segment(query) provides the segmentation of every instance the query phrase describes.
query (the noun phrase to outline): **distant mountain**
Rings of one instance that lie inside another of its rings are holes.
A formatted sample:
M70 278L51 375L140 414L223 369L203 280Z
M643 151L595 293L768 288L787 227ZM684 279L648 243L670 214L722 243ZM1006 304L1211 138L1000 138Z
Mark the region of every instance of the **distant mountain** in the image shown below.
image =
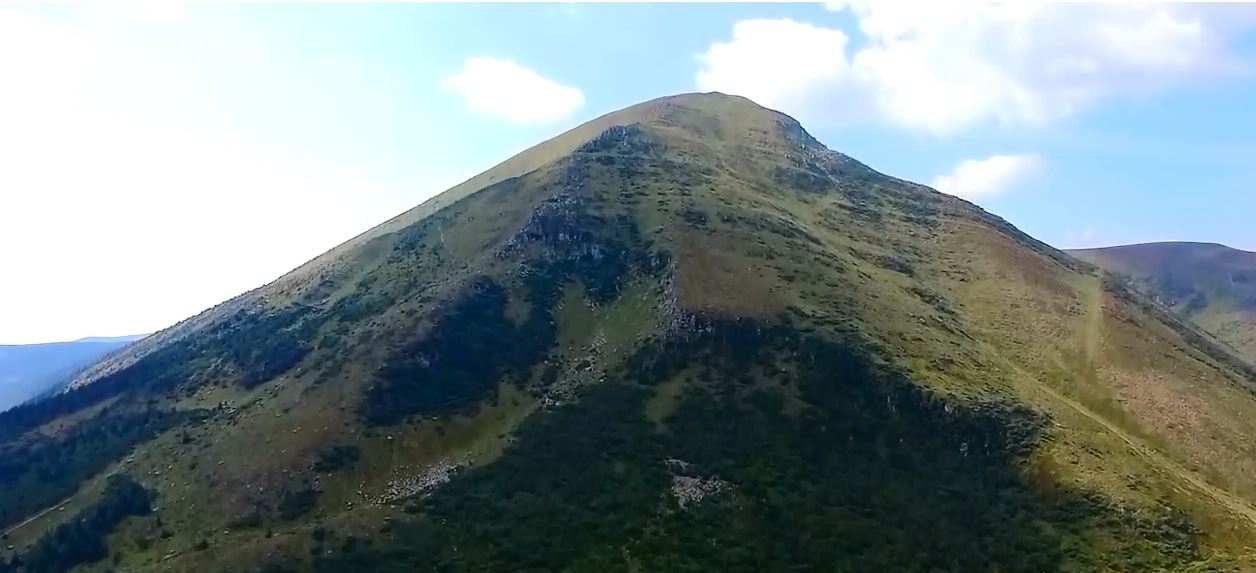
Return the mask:
M144 338L148 334L142 334L140 335L134 335L110 337L87 337L75 340L74 342L112 343L126 343L135 341Z
M1234 249L1220 244L1185 242L1161 242L1068 251L1073 255L1127 278L1133 287L1209 332L1235 349L1246 359L1256 364L1256 253Z
M143 335L117 337L91 337L68 342L21 345L0 345L0 411L6 410L39 395L61 383L67 381L78 372L109 353L143 337Z
M76 375L68 391L0 414L0 528L7 528L0 573L61 571L226 572L405 572L852 571L939 572L1256 571L1256 371L1202 331L1092 266L1046 245L969 202L884 174L821 144L794 119L736 96L688 94L649 101L603 116L536 146L365 233L276 280L129 346Z

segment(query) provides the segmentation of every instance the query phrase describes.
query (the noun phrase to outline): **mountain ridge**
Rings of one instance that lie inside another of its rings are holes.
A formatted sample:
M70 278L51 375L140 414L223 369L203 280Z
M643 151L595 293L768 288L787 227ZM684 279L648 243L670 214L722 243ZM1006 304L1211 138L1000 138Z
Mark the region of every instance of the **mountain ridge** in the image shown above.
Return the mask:
M141 334L139 335L107 336L86 337L77 339L71 342L91 342L95 343L102 342L133 342L142 339L149 334Z

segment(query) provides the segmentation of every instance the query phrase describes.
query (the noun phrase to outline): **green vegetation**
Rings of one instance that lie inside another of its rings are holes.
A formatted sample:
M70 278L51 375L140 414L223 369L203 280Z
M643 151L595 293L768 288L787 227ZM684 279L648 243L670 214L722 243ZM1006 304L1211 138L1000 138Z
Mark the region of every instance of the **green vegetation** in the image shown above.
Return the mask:
M505 248L502 256L523 255L522 288L530 307L520 325L508 316L509 295L505 287L489 278L478 278L461 298L441 315L431 332L396 353L379 373L380 381L369 389L362 405L363 417L372 425L394 424L414 414L440 415L464 410L495 394L500 381L526 382L533 368L554 345L557 336L553 313L564 286L577 281L597 304L615 301L631 271L656 272L660 269L644 249L632 219L609 216L593 210L583 196L561 194L544 202ZM583 181L587 164L576 160L567 168L566 181Z
M665 571L828 569L860 571L1069 571L1171 567L1198 558L1194 529L1172 509L1158 516L1128 514L1089 493L1064 489L1040 491L1025 477L1024 462L1041 432L1042 417L1019 406L1000 404L965 405L931 396L900 375L878 370L853 346L838 345L788 326L719 321L700 323L697 335L647 346L627 361L616 380L589 390L579 403L527 421L518 433L518 443L493 464L472 470L422 502L422 515L394 528L390 538L370 544L343 538L335 556L318 560L319 571ZM699 372L661 433L647 417L645 408L655 384L691 366ZM684 509L669 491L676 472L729 484L726 489ZM769 389L768 382L795 388L806 409L791 416L779 391ZM1094 551L1092 538L1109 539L1107 551Z
M333 472L351 466L359 461L361 457L361 448L355 445L337 445L325 449L319 452L319 456L311 468L314 472Z
M30 550L7 563L0 561L0 573L59 573L71 570L77 565L99 561L108 555L106 536L127 517L149 514L155 495L126 475L111 476L100 500L46 535Z
M523 327L517 327L505 317L506 297L503 287L489 280L480 280L437 326L432 334L406 349L381 372L382 383L371 387L363 406L364 417L372 424L393 424L412 414L448 412L475 404L496 391L500 379L504 376L517 380L553 340L552 325L546 317L538 315L536 321L529 319Z
M300 362L311 349L311 342L321 322L318 318L299 319L304 312L300 309L291 309L286 312L266 316L254 323L255 327L246 329L241 332L230 332L225 334L223 340L227 355L234 359L239 370L239 383L247 387L255 386L271 380L287 371Z
M307 485L288 492L281 497L277 506L277 513L280 518L286 521L294 520L312 510L318 502L319 491Z
M59 502L74 492L81 482L95 475L112 462L125 455L135 445L178 423L188 419L188 415L171 413L156 409L114 412L107 409L96 416L75 424L57 437L39 437L0 445L0 489L7 491L21 491L22 495L0 495L0 525L9 525L34 512Z

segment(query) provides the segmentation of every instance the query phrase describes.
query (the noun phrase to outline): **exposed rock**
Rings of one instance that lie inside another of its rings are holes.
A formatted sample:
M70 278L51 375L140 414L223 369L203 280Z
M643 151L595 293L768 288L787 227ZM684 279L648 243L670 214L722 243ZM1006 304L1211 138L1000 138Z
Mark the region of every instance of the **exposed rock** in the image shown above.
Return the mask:
M674 458L669 458L664 461L667 469L673 474L671 492L682 509L686 509L692 504L699 503L705 498L728 490L732 486L727 482L714 477L703 478L685 474L692 473L695 469L693 464Z
M689 505L699 503L708 496L717 494L726 490L729 485L726 481L713 478L707 479L678 475L673 477L671 491L682 509L686 509Z
M375 500L375 504L384 505L408 497L429 492L444 483L448 482L457 471L467 464L463 462L458 462L450 458L443 458L435 463L422 469L419 473L406 476L389 481L383 493Z

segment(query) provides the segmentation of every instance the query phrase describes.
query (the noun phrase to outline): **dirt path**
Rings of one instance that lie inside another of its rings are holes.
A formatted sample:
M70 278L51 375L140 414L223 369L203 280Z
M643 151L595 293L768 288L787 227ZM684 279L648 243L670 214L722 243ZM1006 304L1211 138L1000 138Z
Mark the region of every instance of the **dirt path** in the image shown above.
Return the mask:
M84 490L80 489L67 497L21 522L12 526L4 531L3 535L8 536L28 525L44 517L48 514L60 507L70 502L74 497ZM116 464L101 475L101 479L107 479L111 476L118 473L122 469L122 464Z
M1083 333L1083 351L1093 367L1099 353L1103 330L1104 318L1103 311L1104 293L1102 280L1096 276L1087 280L1088 284L1084 294L1084 300L1086 316L1085 327Z
M21 522L5 530L3 535L7 537L18 530L43 517L54 510L68 500L65 500L45 509Z

